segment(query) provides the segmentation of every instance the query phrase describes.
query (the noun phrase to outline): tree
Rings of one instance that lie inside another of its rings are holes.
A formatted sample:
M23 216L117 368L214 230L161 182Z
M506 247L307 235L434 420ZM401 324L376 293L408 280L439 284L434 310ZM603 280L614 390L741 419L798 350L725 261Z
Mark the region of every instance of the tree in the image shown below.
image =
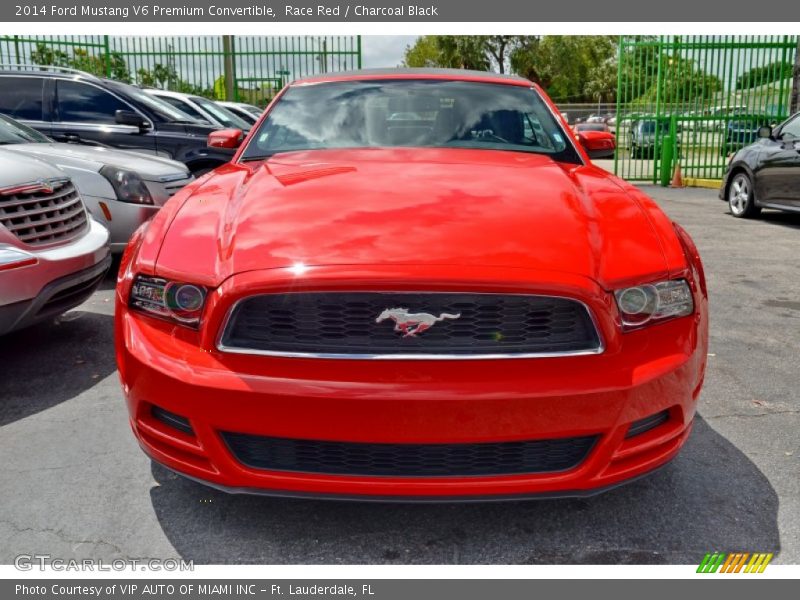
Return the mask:
M401 66L413 68L434 68L440 66L440 53L437 41L438 36L432 35L420 36L415 42L413 46L407 45L405 51L403 60Z
M512 71L537 83L546 89L553 99L558 102L570 102L593 101L599 98L613 99L616 90L617 46L615 36L549 36L539 37L523 36L517 38L511 51L510 63Z
M127 83L131 83L131 77L125 60L119 53L113 52L109 55L100 56L91 54L85 48L74 47L72 56L63 51L54 49L42 43L38 43L35 50L31 52L30 59L33 64L72 68L93 74L104 78L110 74L111 78Z
M37 43L36 50L31 52L30 59L33 64L64 67L70 67L70 62L68 54L62 51L53 49L42 43Z
M792 77L792 64L787 62L779 61L775 61L770 64L758 67L754 67L745 72L736 79L736 89L740 90L752 88L782 80Z
M410 67L433 67L460 68L489 71L494 70L504 73L509 70L542 86L558 101L582 101L602 99L613 99L616 87L616 37L610 36L421 36L413 45L406 48L403 64Z
M487 71L491 68L490 56L487 45L487 36L437 36L437 45L439 49L441 62L443 67Z
M488 36L485 42L486 46L486 50L493 58L498 67L500 74L505 73L506 65L507 52L512 49L517 40L517 36L504 36L498 35L496 36Z
M486 71L491 70L494 64L498 64L498 69L503 73L505 68L505 58L513 36L458 36L433 35L419 37L413 46L407 46L402 65L410 67L429 67L456 68ZM503 66L499 67L499 61L503 61Z

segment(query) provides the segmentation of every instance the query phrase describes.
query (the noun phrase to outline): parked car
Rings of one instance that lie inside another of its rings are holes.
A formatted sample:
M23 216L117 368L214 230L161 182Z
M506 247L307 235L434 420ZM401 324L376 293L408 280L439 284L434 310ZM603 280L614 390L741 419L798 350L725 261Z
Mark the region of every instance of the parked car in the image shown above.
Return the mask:
M4 115L0 115L0 147L15 153L36 157L56 165L67 173L82 196L86 206L94 218L103 224L110 232L110 246L113 252L122 253L132 232L152 216L174 193L193 179L185 165L173 160L105 147L57 143L35 130Z
M721 155L725 156L755 142L758 138L758 133L761 128L770 124L770 118L754 116L730 120L727 124L725 130L725 135L720 150Z
M227 491L385 499L511 498L542 494L566 496L596 493L653 470L673 459L690 433L706 364L708 337L707 298L702 266L693 242L643 191L592 165L541 88L520 77L472 71L392 69L322 74L291 84L245 141L235 161L181 190L131 243L122 261L115 306L116 355L133 431L145 453L176 471ZM222 130L211 134L209 144L230 147L241 144L240 131ZM390 119L399 113L434 116L431 121Z
M668 136L670 132L670 124L669 120L658 120L653 118L640 120L633 123L629 132L629 141L631 156L635 158L654 158L657 149L660 156L662 150L664 137ZM679 134L675 140L678 157L680 155L682 144L681 137Z
M723 130L731 117L747 114L748 110L747 106L743 105L727 106L715 106L702 112L703 119L700 123L700 127L710 130Z
M207 147L207 135L218 127L203 124L134 86L102 78L69 69L35 66L36 70L0 70L0 112L37 130L58 142L65 142L107 146L170 158L184 163L196 177L229 161L233 154L230 150Z
M586 151L592 159L600 158L613 158L616 147L616 142L614 134L610 132L609 126L603 122L588 122L586 123L576 124L573 129L582 145L586 148L590 145L594 148Z
M218 101L217 103L232 112L251 125L255 124L264 112L264 110L256 106L246 103L227 101Z
M756 142L738 151L732 158L727 167L720 190L720 199L728 201L732 216L740 218L756 218L764 207L800 213L800 113L797 113L774 129L768 126L762 126L758 132L759 138Z
M52 165L37 159L0 149L0 336L58 315L82 303L97 287L111 264L107 230L91 218L84 206L79 193L65 172Z
M147 93L171 105L177 109L191 116L199 121L221 128L237 128L244 131L249 131L252 123L246 121L214 101L200 96L158 89L146 88Z

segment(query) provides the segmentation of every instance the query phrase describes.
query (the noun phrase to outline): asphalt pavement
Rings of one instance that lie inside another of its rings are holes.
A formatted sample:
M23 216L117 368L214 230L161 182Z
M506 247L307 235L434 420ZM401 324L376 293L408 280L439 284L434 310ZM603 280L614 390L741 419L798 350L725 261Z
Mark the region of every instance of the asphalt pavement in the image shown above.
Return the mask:
M698 563L710 551L776 552L775 563L800 563L800 401L798 394L800 343L800 216L765 211L762 220L735 220L713 190L645 188L669 214L692 234L704 258L710 291L711 327L709 366L694 433L677 459L652 476L594 498L478 504L406 505L284 499L227 495L187 480L153 464L139 449L130 431L114 362L112 320L113 275L85 304L57 320L0 339L0 563L11 563L16 555L46 553L58 558L181 558L202 563L429 563L539 564L544 563Z

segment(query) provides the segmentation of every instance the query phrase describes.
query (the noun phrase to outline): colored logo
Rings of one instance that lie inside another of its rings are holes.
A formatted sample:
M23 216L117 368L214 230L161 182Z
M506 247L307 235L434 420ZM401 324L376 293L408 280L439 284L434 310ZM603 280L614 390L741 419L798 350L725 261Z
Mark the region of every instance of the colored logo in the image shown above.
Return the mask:
M769 563L773 557L773 553L707 553L697 568L697 573L763 573Z

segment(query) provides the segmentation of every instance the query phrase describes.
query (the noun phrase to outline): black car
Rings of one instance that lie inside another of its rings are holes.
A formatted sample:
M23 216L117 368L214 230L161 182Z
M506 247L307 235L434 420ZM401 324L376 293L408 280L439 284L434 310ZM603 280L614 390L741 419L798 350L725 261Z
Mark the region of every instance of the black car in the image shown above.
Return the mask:
M757 217L763 207L796 212L800 212L800 113L797 113L774 129L766 126L760 128L758 141L738 151L732 158L727 168L720 191L720 199L728 201L732 215L741 218Z
M151 153L183 162L197 176L229 161L234 150L207 147L207 136L217 128L206 124L202 124L166 103L146 93L138 87L76 71L42 66L41 70L0 70L0 112L24 123L57 141L90 144L100 144L122 149Z

